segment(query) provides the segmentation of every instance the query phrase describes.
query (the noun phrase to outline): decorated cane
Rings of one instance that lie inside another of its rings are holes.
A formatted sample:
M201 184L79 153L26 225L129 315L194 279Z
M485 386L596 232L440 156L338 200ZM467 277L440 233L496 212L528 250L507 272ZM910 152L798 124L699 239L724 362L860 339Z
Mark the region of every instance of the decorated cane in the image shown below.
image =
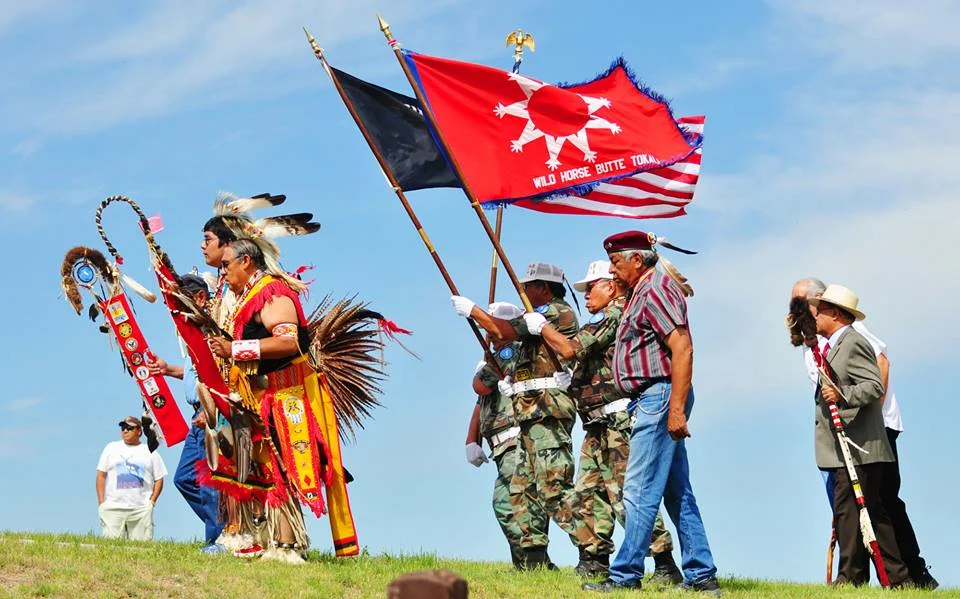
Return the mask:
M860 529L864 544L874 563L880 585L885 588L889 587L889 580L880 550L865 502L859 480L849 447L851 445L866 453L864 449L860 448L848 438L845 432L838 408L835 403L827 402L828 409L833 427L838 439L846 470L851 483L858 508ZM820 365L819 374L822 383L833 387L843 396L839 389L824 368Z
M92 295L96 303L90 310L89 314L94 321L100 313L105 320L100 330L111 332L117 342L126 369L136 381L145 405L160 429L167 446L173 446L185 439L188 432L187 424L175 403L171 392L163 377L152 376L145 363L151 354L148 344L138 324L121 282L130 279L121 274L119 269L122 259L111 265L100 252L79 245L67 252L61 267L61 283L68 299L76 312L80 313L82 306L79 288L84 288ZM101 295L93 289L99 282Z
M180 291L180 279L169 257L157 243L150 228L148 219L140 207L131 198L124 196L111 196L102 201L97 211L96 221L99 233L109 251L118 262L122 264L122 257L107 237L101 223L102 211L112 203L126 203L136 214L150 254L151 262L159 284L162 296L180 337L186 346L200 381L206 387L217 410L226 415L230 415L229 390L205 339L210 335L221 336L229 340L233 338L218 326L214 319L196 306L190 296ZM217 422L215 417L210 422ZM211 410L207 410L209 418Z

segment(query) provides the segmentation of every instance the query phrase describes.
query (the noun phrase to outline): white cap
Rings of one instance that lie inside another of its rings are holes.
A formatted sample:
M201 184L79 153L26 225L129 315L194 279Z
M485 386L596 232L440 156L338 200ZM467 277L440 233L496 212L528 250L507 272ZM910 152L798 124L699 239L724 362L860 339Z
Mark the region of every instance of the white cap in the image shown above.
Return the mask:
M573 288L577 291L582 292L586 291L587 285L591 282L604 279L611 280L615 277L609 272L610 266L610 262L605 260L590 262L585 277L581 280L573 284Z
M528 265L527 272L520 280L520 284L535 281L542 281L558 283L563 283L564 279L564 273L560 267L545 263L535 262Z
M508 320L515 319L524 314L524 310L515 305L504 301L499 302L494 302L489 305L488 313L497 318Z

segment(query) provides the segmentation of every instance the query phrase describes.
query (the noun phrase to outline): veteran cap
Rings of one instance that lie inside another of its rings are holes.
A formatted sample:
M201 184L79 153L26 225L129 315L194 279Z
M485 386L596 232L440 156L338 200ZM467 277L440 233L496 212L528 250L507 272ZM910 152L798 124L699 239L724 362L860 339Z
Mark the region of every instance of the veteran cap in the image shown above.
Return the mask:
M654 250L654 246L658 240L655 234L635 230L618 233L606 238L603 243L603 247L608 254L622 251L635 250Z
M564 275L563 270L559 267L551 264L535 262L528 265L526 273L520 280L520 284L536 281L541 281L558 283L562 284L564 280Z
M587 285L592 282L604 279L614 279L613 275L609 272L610 266L610 262L605 260L598 260L590 263L587 270L586 276L573 284L573 288L578 291L582 292L586 291Z

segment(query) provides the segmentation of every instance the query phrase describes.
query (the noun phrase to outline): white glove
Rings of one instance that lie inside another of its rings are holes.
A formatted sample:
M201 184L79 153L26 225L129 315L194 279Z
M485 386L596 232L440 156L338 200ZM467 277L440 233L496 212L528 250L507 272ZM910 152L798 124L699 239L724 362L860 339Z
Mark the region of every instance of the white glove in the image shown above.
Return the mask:
M482 448L479 444L472 442L465 445L466 458L469 463L479 468L484 463L489 462L489 461Z
M474 372L474 376L477 376L487 365L486 361L485 360L481 360L477 365Z
M542 314L535 312L532 312L523 314L523 318L529 333L533 335L540 335L542 330L547 323L546 319Z
M465 297L455 295L450 298L456 312L460 316L469 317L471 311L475 305L473 301Z
M511 377L508 376L501 380L497 382L498 392L505 397L511 397L514 395L513 386L513 381Z
M570 387L572 380L572 371L564 369L566 370L553 373L554 379L559 389L564 390Z

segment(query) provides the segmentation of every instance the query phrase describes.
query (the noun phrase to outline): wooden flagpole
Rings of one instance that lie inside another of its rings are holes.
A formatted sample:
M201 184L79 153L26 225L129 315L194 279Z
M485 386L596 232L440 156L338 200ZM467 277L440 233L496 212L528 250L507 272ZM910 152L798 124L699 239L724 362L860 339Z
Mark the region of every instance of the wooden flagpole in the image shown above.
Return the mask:
M460 294L446 267L437 252L420 221L408 201L392 170L377 146L362 120L359 116L354 105L345 92L339 80L332 71L325 57L323 50L308 30L303 28L309 43L315 55L332 81L339 95L362 134L376 160L423 242L452 294L456 295ZM487 357L488 363L495 366L496 362L490 354L489 348L480 330L474 321L470 318L466 319Z
M425 116L431 124L438 141L445 151L452 168L460 180L464 191L487 236L492 244L510 279L520 297L526 312L534 312L533 307L521 284L492 227L481 206L471 189L468 181L464 178L456 156L449 149L442 132L437 125L435 118L419 86L416 82L402 55L399 43L390 32L389 24L378 14L377 18L381 30L401 66ZM562 366L554 351L548 345L544 344L553 365L557 370L561 370Z

